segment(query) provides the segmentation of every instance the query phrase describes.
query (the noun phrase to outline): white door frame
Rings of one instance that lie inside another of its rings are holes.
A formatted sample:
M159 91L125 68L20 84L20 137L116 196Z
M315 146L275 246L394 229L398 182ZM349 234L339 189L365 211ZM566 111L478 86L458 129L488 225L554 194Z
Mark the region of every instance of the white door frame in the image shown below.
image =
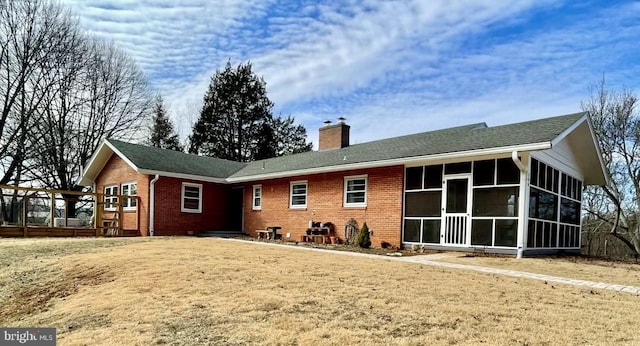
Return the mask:
M473 191L472 186L472 174L468 173L461 174L443 175L441 217L442 217L441 224L441 245L446 246L470 246L471 240L471 228L472 194ZM446 211L448 195L447 190L447 185L449 180L467 180L467 201L466 212L462 213L447 213ZM459 217L463 218L464 235L464 243L448 241L449 237L448 217Z

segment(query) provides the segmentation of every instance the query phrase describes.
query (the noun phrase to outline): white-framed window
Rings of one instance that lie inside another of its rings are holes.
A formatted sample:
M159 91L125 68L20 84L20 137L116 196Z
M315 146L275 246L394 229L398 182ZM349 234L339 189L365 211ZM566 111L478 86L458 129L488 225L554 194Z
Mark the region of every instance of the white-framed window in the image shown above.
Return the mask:
M121 195L133 196L137 195L137 183L133 182L128 183L123 183L121 186ZM137 204L137 198L123 198L123 208L126 210L131 210L136 208Z
M188 213L202 213L202 185L193 183L182 183L181 204L181 211Z
M261 185L253 185L253 189L252 208L254 210L261 210L262 193L262 189Z
M307 208L307 181L296 181L290 183L290 208Z
M360 176L350 176L344 178L344 207L365 207L367 204L367 175Z
M111 211L116 210L118 199L115 195L118 193L118 187L119 186L115 185L104 186L104 195L105 193L104 200L104 208L105 210L109 210Z

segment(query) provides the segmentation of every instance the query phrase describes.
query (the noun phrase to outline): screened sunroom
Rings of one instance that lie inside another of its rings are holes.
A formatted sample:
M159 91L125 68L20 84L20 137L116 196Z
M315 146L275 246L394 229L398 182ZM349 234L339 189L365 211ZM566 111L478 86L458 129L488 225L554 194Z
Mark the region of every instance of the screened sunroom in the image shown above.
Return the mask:
M402 242L405 247L417 245L432 249L469 250L511 254L524 253L538 253L564 251L580 251L580 216L583 181L579 178L527 154L519 156L472 160L460 162L405 167L404 209Z

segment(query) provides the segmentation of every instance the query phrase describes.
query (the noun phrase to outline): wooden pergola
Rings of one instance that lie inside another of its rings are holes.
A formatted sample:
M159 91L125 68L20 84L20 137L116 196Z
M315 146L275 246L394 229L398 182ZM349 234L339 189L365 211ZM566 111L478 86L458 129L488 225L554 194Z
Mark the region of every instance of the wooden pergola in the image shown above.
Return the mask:
M99 193L37 188L6 185L0 185L1 196L0 215L0 237L75 237L82 236L86 237L115 236L139 236L139 197L128 195L111 195ZM123 216L123 203L124 199L136 199L135 216L135 227L124 229ZM80 205L82 209L68 210L70 205L75 206Z

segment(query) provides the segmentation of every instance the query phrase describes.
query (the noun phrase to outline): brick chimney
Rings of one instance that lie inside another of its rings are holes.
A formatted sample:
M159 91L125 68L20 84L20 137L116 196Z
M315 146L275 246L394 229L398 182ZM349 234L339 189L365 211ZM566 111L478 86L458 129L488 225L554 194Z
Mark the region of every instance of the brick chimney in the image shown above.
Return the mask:
M343 148L349 146L349 136L350 126L345 123L345 118L339 117L337 123L332 125L330 121L325 121L325 125L319 129L319 150L327 150Z

